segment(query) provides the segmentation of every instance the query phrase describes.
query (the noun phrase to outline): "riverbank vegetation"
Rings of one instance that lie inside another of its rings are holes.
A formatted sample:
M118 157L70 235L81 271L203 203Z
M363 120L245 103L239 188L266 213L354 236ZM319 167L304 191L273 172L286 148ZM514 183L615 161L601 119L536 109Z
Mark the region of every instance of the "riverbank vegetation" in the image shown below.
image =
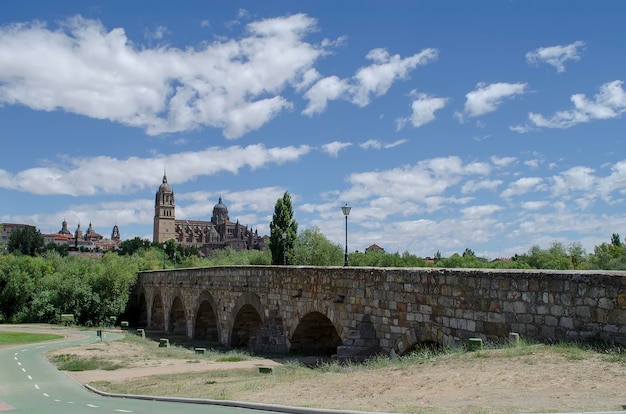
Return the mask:
M123 318L139 271L149 270L236 265L269 265L273 262L271 252L253 250L238 252L231 249L217 250L207 257L201 257L195 247L177 246L172 239L164 244L156 244L135 237L121 243L118 250L106 253L99 257L66 254L53 249L29 249L32 255L22 253L19 249L0 254L0 323L39 322L43 323L58 322L61 314L73 314L76 324L86 326L103 326ZM589 269L626 270L626 249L618 234L613 234L610 240L595 247L593 253L587 253L578 242L567 246L555 241L546 250L535 245L526 253L507 258L491 260L478 256L470 249L444 257L437 251L430 257L419 257L408 252L389 253L384 251L349 252L349 266L535 269L584 270ZM286 253L288 265L341 266L345 263L342 246L329 241L316 227L300 232Z

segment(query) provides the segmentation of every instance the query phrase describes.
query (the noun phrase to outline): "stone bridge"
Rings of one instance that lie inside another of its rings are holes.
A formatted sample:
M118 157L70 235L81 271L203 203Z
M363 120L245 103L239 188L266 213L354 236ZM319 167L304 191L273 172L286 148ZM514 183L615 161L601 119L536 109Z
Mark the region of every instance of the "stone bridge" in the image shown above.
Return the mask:
M469 338L481 338L486 341L502 341L513 331L526 338L566 340L595 338L626 345L626 272L415 268L257 266L229 266L140 272L137 289L140 308L138 325L166 334L181 335L233 347L246 347L254 352L335 355L340 358L360 358L380 352L398 356L424 343L448 345L461 344Z

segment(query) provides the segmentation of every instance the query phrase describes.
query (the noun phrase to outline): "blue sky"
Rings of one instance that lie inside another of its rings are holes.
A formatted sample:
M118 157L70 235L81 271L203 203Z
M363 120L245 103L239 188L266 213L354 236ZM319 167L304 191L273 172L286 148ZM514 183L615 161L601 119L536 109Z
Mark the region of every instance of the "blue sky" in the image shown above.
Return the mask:
M151 238L155 195L165 170L176 197L176 218L208 220L220 194L234 219L267 235L276 199L290 192L300 230L317 226L329 239L343 246L345 223L340 207L346 203L353 207L348 220L348 249L361 251L374 242L389 252L409 252L422 256L462 252L466 247L489 259L527 252L530 246L580 242L588 252L616 232L626 236L626 154L624 150L626 54L626 1L271 1L78 1L5 1L0 14L0 120L3 148L0 169L0 222L36 224L43 233L57 232L65 218L71 230L91 224L106 237L117 223L123 238Z

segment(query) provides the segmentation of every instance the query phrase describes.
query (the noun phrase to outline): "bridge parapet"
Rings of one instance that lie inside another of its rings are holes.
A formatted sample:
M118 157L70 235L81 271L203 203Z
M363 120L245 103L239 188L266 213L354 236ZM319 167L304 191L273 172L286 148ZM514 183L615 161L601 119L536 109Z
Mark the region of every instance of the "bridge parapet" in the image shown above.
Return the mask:
M251 346L258 350L309 352L327 352L338 347L362 347L368 339L367 347L397 354L408 351L417 343L454 344L475 336L487 341L504 340L510 332L537 339L581 339L594 338L626 344L626 272L582 271L551 271L472 269L250 266L234 266L140 272L139 293L144 298L147 327L203 338L231 346ZM365 323L372 327L376 338L355 337Z

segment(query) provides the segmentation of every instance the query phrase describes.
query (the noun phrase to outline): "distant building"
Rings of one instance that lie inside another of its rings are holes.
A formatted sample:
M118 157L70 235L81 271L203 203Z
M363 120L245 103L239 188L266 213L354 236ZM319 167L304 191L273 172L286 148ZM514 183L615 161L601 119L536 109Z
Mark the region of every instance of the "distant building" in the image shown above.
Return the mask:
M249 250L267 250L267 236L259 236L257 230L253 231L244 225L240 224L238 220L233 223L230 219L227 206L223 202L221 196L213 209L211 221L175 219L175 208L174 193L167 181L167 177L164 173L162 182L156 194L155 201L155 210L153 232L153 243L163 243L171 239L175 240L177 244L187 247L196 247L202 255L206 255L215 250L230 247L236 251Z
M97 251L103 252L115 249L120 243L121 239L119 229L116 224L113 228L112 234L110 239L106 239L101 235L95 231L91 222L90 223L87 231L84 234L79 222L73 235L69 230L67 221L63 220L62 227L57 233L47 234L42 234L45 244L53 243L57 245L67 244L71 248L78 250Z
M384 253L385 250L381 247L376 244L372 244L372 245L368 247L365 249L365 253Z
M20 229L27 228L25 227L35 228L35 226L24 224L6 223L2 223L0 226L1 230L0 235L0 246L6 247L8 244L13 233L14 232Z

